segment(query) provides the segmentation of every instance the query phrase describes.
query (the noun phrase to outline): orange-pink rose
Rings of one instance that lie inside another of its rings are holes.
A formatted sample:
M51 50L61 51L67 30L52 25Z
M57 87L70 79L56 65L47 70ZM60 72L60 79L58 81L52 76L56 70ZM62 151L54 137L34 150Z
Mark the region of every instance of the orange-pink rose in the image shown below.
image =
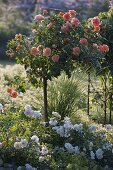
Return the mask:
M98 45L95 43L93 43L93 47L94 49L98 49Z
M30 54L35 56L39 54L39 49L36 47L32 47L30 51Z
M100 31L100 26L95 26L94 28L94 32L96 32Z
M58 62L59 60L59 55L56 54L52 56L52 61L54 62Z
M43 49L43 56L49 57L51 54L51 49L47 47Z
M48 14L48 10L43 10L43 14L46 15Z
M88 43L87 39L85 38L81 38L79 42L81 43L79 44L82 44L87 45Z
M100 21L99 17L95 17L92 19L92 23L94 27L98 27L100 25Z
M76 18L72 18L71 21L72 26L74 26L78 27L80 23L80 21Z
M59 12L58 16L63 17L64 13L63 12Z
M108 52L109 52L109 46L105 44L103 44L103 49L105 53Z
M34 19L35 21L40 22L43 20L44 20L44 16L43 16L39 14L40 15L36 15Z
M64 25L61 27L61 30L65 33L67 33L69 31L69 27L68 27Z
M105 51L105 53L108 52L109 52L109 46L105 44L101 45L98 46L98 47L100 51L104 53Z
M71 23L67 21L65 25L67 28L68 29L72 28L72 27Z
M69 10L69 12L71 16L72 17L76 16L76 11L74 10Z
M80 52L80 48L78 47L74 47L72 50L73 55L78 56L79 56Z
M71 16L69 12L68 12L64 14L63 17L65 21L68 20L70 20Z

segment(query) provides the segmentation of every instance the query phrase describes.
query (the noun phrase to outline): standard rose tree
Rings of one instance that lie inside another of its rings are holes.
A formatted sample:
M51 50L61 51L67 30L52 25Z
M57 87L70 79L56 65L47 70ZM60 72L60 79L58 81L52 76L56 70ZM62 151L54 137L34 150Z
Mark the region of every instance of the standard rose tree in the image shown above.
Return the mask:
M70 10L65 13L61 12L57 14L51 15L47 12L42 13L46 15L36 15L34 19L34 25L31 33L29 37L19 34L16 35L14 40L10 41L8 45L12 54L16 57L18 63L20 63L24 65L28 75L29 79L35 86L43 84L44 94L44 109L45 121L48 122L47 101L47 79L51 80L51 78L59 76L62 71L66 72L66 74L70 76L72 71L75 69L77 63L82 63L91 67L91 66L100 67L98 59L104 56L101 52L106 52L109 50L103 44L102 49L98 50L97 46L93 44L96 43L96 38L92 44L88 38L88 33L82 24L77 17L76 18L77 14L75 10ZM92 22L95 24L95 27L99 26L100 21L96 20Z

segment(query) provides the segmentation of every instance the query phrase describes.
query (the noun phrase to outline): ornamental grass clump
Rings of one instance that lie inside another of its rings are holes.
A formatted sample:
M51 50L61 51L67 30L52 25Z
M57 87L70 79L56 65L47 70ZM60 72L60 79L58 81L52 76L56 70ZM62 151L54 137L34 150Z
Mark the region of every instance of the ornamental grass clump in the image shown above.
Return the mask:
M11 57L14 56L16 57L18 63L23 64L27 72L28 77L32 84L37 87L43 85L44 101L44 113L45 121L48 122L48 112L47 105L48 107L47 96L47 81L54 77L58 77L63 70L69 77L72 71L76 68L76 63L82 63L83 65L87 65L91 67L100 68L98 59L104 57L104 54L100 51L94 48L93 49L93 45L88 38L88 32L85 28L83 24L79 21L76 15L76 11L72 10L67 11L69 12L63 13L62 12L55 14L51 14L47 13L43 15L39 14L34 17L34 23L32 31L29 37L20 34L16 34L14 39L8 43L9 51L7 52ZM93 36L95 44L97 40Z
M51 114L53 110L58 112L61 115L62 119L66 116L68 116L72 114L77 108L77 105L80 98L83 98L79 96L81 96L80 87L78 89L78 82L80 86L81 81L79 81L75 80L71 75L71 78L69 78L64 74L60 74L62 75L57 78L53 78L51 82L48 82L48 110L49 114Z

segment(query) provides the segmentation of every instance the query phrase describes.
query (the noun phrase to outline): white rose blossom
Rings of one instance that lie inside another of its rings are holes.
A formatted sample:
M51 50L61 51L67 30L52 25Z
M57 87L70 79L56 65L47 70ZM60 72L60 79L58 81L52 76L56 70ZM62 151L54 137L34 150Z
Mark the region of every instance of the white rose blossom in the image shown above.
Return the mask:
M93 132L95 132L97 128L95 127L97 126L92 124L88 126L90 131Z
M31 106L29 105L25 105L25 110L24 114L28 117L30 117L41 118L42 116L41 112L39 111L32 110Z
M2 147L2 143L0 141L0 150Z
M111 130L112 129L112 125L111 124L107 124L105 127L107 131Z
M44 155L48 154L48 150L47 146L42 146L41 154Z
M42 116L41 112L39 111L33 111L33 116L36 118L41 118Z
M62 137L64 137L65 133L65 131L63 130L65 130L63 126L59 126L58 128L56 128L57 135L58 134Z
M95 153L92 151L90 151L90 156L93 161L95 158Z
M39 143L39 138L35 135L34 134L31 138L31 140L35 141L38 145Z
M22 145L22 148L24 148L28 145L28 141L25 139L21 139L21 141L20 141Z
M28 117L34 116L33 115L33 110L32 110L30 105L25 105L25 110L24 114Z
M76 145L73 149L76 154L79 154L80 152L78 145L77 147Z
M93 142L90 142L89 145L89 150L92 150L93 146Z
M57 118L50 118L49 124L52 126L56 126L58 123L56 119Z
M73 148L72 144L68 143L65 143L65 148L69 151L67 152L73 153L74 151L74 146Z
M61 119L61 115L57 112L52 112L52 115L57 118L60 119Z
M26 170L32 170L32 166L29 164L25 164Z
M75 124L73 127L73 129L77 131L77 132L81 132L83 129L83 124L81 123L79 124Z
M17 149L21 149L22 147L22 143L20 142L15 142L14 144L14 148Z
M3 106L0 102L0 111L2 111L3 110Z
M96 150L96 156L98 160L99 158L99 160L103 158L103 153L102 149L98 148L100 149Z
M39 156L39 162L43 162L45 159L45 157L43 156Z

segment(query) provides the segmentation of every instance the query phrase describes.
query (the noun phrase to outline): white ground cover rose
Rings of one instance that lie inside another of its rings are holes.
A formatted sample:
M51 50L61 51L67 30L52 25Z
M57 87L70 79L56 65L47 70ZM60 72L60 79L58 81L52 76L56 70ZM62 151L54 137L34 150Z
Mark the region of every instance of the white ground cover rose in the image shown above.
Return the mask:
M45 159L45 157L43 156L39 156L39 162L43 162Z
M41 112L39 111L33 111L33 116L36 118L41 118L42 116Z
M3 106L0 102L0 111L2 111L3 110Z
M39 138L35 135L34 134L31 138L31 140L35 141L38 145L39 143Z
M48 154L48 150L47 146L42 146L41 154L44 155Z
M57 117L55 118L61 119L61 115L57 112L52 112L52 116Z
M81 132L83 129L83 124L81 123L79 124L75 124L73 127L73 129L79 132Z
M97 159L102 159L103 157L103 150L99 148L100 149L96 150L96 155Z
M38 118L38 119L42 117L42 115L40 111L32 110L31 106L27 104L26 106L25 104L25 110L24 114L28 117L33 117Z
M25 105L25 112L24 112L27 117L29 117L33 116L33 110L32 110L30 105Z
M112 125L110 124L106 124L108 125L105 125L106 130L108 131L112 129Z
M22 145L22 149L23 148L27 147L28 143L29 142L25 139L21 139L21 141L20 141Z
M81 153L80 152L80 150L78 146L75 146L73 149L73 151L77 154Z
M0 150L2 147L2 143L0 141Z
M14 144L14 148L17 149L21 149L22 147L22 143L20 142L15 142Z
M55 119L57 118L50 118L49 124L52 126L56 126L58 123L59 122Z
M69 153L73 153L74 151L74 146L73 148L72 144L68 143L65 143L65 147L68 151Z
M93 161L95 158L95 153L92 151L90 151L90 156Z
M91 124L91 125L88 126L90 131L93 132L95 132L97 129L96 125Z

